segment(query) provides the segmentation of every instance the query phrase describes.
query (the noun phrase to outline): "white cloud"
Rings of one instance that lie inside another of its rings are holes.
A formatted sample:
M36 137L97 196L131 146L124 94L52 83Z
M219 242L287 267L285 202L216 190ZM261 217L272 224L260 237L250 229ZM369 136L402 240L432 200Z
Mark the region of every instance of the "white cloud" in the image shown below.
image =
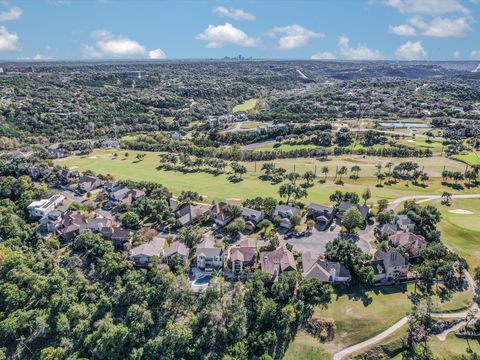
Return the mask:
M403 24L401 25L395 26L391 26L389 27L390 31L391 32L397 35L402 36L412 36L416 35L416 31L415 28L408 24Z
M410 24L414 26L421 31L421 34L425 36L436 37L459 37L464 36L467 32L472 31L470 24L471 21L469 17L460 17L453 19L436 17L429 23L425 22L421 17L414 17L410 19Z
M427 57L427 53L423 47L421 41L414 42L408 41L400 46L395 52L396 58L400 60L425 60Z
M41 54L37 54L32 57L20 57L16 59L21 60L28 60L41 61L52 60L53 58L49 56L46 56Z
M258 45L258 40L253 38L249 37L246 33L227 22L223 25L210 25L201 33L196 36L196 39L201 40L207 41L206 48L220 48L228 44L232 44L239 45L245 47L254 47Z
M336 59L336 57L334 53L330 52L320 52L313 54L310 58L310 59L315 60L332 60Z
M96 46L100 52L106 55L117 57L131 57L144 55L146 53L146 49L141 45L137 42L126 37L120 36L115 36L109 32L104 30L99 30L92 33L92 37L96 40Z
M250 21L254 21L256 16L252 14L241 9L227 8L222 6L218 6L213 9L213 12L221 16L230 18L234 20L240 21L241 20Z
M99 58L103 57L104 54L93 46L91 45L83 44L82 47L82 54L84 58Z
M435 16L440 15L452 13L461 13L468 14L469 10L465 7L457 0L384 0L383 3L389 6L394 8L402 13L406 13Z
M366 44L361 44L363 43L358 44L356 48L350 47L348 38L342 35L339 39L337 44L339 49L339 52L342 58L353 60L380 60L385 59L383 55L379 50L373 49L368 48Z
M95 45L82 44L82 51L84 58L100 58L104 57L125 58L143 58L147 57L152 59L165 58L165 53L160 49L156 49L148 52L145 47L136 41L123 36L117 36L105 30L98 30L91 33L91 35L95 40Z
M325 35L321 33L314 32L296 24L282 27L274 27L269 33L274 36L277 34L284 34L280 38L278 44L279 48L283 50L290 50L304 47L308 45L310 39L315 38L323 38Z
M15 33L9 33L5 26L0 26L0 52L11 52L18 51L20 50L19 39L18 35Z
M0 12L0 21L8 21L17 20L21 17L22 13L23 13L21 8L17 7L13 7L9 10Z
M470 58L473 60L480 60L480 50L472 50L470 54Z
M453 58L455 59L459 59L461 57L461 53L458 51L454 51L452 55Z
M151 59L165 59L166 57L165 53L159 48L148 52L150 60Z

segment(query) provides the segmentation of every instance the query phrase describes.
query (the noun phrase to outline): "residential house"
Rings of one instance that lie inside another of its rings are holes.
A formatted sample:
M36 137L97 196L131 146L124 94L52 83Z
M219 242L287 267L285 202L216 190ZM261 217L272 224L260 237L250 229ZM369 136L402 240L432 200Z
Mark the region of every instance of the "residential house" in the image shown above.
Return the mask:
M162 258L162 262L170 266L178 263L186 267L188 260L189 252L189 248L179 241L176 241L171 244L171 246L166 249L164 249Z
M115 149L120 148L120 142L117 140L106 140L101 143L101 147L106 148L110 148Z
M41 233L53 233L58 227L63 216L68 210L68 206L59 206L54 210L50 212L39 220L39 226L38 231Z
M291 222L291 219L296 215L300 215L301 211L298 208L287 205L277 205L275 208L273 215L275 217L280 217L280 222L279 226L285 228L285 229L289 229L293 226Z
M203 271L210 272L215 269L223 269L224 251L223 247L219 247L215 246L215 240L208 238L204 240L204 241L197 245L196 254L196 261L197 267Z
M42 177L49 175L52 171L48 165L34 165L29 168L29 176L34 180L36 180Z
M209 211L210 215L210 216L215 222L216 223L221 226L224 226L234 219L224 211L228 205L228 204L224 202L219 202L221 203L213 204Z
M145 192L141 190L137 189L130 189L126 187L122 187L124 188L117 189L109 193L109 200L105 206L106 208L111 207L122 204L127 205L131 205L135 201L140 198L145 196Z
M105 237L109 239L113 242L115 246L120 247L125 245L125 243L128 243L130 239L130 230L120 227L114 227L110 225L111 226L105 226L101 228L101 232L104 236Z
M78 179L80 177L80 173L78 171L74 170L62 169L57 174L57 176L60 182L64 184L69 184L74 181Z
M409 257L409 258L413 258L418 257L421 250L427 247L428 244L424 237L420 235L417 235L411 232L402 232L389 237L389 244L394 247L400 247L404 248Z
M183 137L180 133L176 132L175 132L173 133L172 133L170 137L171 137L171 139L176 141L184 139L183 138Z
M176 199L170 198L169 201L169 206L172 212L176 212L178 210L179 204L178 206L178 201Z
M337 262L332 262L324 260L310 252L306 252L302 254L303 273L302 275L305 280L318 279L323 283L338 284L343 284L348 282L352 279L349 271L344 264Z
M78 235L80 231L80 227L86 223L86 219L83 215L76 211L72 211L70 210L65 213L62 218L58 226L57 231L60 239L64 242L68 242L72 240Z
M104 218L88 218L76 211L69 210L63 214L63 216L57 228L57 232L60 238L64 242L69 242L78 235L82 233L89 232L96 233L103 232L103 228L111 227L113 223L112 220Z
M359 211L364 222L367 220L370 213L370 209L368 206L364 205L356 204L349 202L340 202L340 203L337 209L336 216L339 221L341 221L345 212L352 207L356 207Z
M135 262L135 266L146 266L150 265L152 258L155 256L161 259L163 254L163 250L166 239L162 237L157 236L147 243L137 246L131 249L129 253L129 259Z
M271 275L273 280L276 280L281 273L289 271L296 271L296 266L293 254L289 251L283 246L279 246L278 248L272 251L265 252L261 252L259 258L260 260L261 270Z
M327 227L333 219L335 212L335 208L332 206L328 206L320 205L315 203L311 203L311 204L307 206L307 217L315 221L317 225L323 228Z
M98 188L102 185L102 181L98 178L93 176L87 175L83 175L79 178L78 183L78 189L82 192L89 192Z
M379 250L375 253L374 260L370 262L374 272L376 281L380 281L393 282L406 277L408 272L409 266L408 260L399 252L393 249L391 249L385 252Z
M29 204L27 208L31 216L36 217L43 217L47 215L57 207L66 197L60 194L56 194L47 199L42 199L38 201L35 201Z
M64 149L63 149L61 144L60 143L56 143L47 147L47 151L52 157L57 158L63 158L67 156L68 156L68 152Z
M251 208L241 207L242 215L245 221L245 228L250 231L255 231L257 224L262 221L265 217L264 213L265 212L252 209Z
M385 224L383 224L376 227L375 231L378 235L382 237L391 235L396 234L397 230L397 226L395 224L387 223Z
M176 212L177 219L176 224L178 226L189 226L199 221L203 216L209 212L210 207L206 205L199 205L187 204Z
M256 243L255 239L248 238L240 241L229 249L229 258L231 270L234 275L238 275L246 268L254 268L256 264L257 256L257 250Z
M406 215L401 214L403 215L397 215L395 216L393 221L397 226L399 230L406 231L414 231L415 227L415 223Z

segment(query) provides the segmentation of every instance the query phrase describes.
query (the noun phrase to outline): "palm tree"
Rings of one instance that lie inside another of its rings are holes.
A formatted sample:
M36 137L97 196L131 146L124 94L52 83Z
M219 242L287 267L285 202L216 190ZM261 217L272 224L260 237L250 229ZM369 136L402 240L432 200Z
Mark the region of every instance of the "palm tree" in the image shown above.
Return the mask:
M388 163L384 166L387 168L388 168L388 173L386 174L388 177L388 181L389 183L392 174L391 170L394 165L394 163L392 162L386 162Z
M338 175L340 175L339 182L342 182L342 176L346 174L348 170L346 166L341 166L339 170L338 171Z
M449 192L445 191L442 194L442 202L443 202L447 205L449 205L451 200L452 195Z
M358 177L360 170L361 172L361 170L360 166L356 165L355 165L351 167L350 171L354 174L356 180L357 178L358 180L359 175Z
M327 166L323 166L321 170L321 173L324 174L324 180L326 181L327 178L327 174L329 173L329 168Z
M379 183L379 185L382 185L382 181L385 179L385 175L383 173L379 172L376 173L377 183Z
M300 178L300 174L299 174L295 172L292 172L287 175L287 179L293 184L295 184L297 179Z

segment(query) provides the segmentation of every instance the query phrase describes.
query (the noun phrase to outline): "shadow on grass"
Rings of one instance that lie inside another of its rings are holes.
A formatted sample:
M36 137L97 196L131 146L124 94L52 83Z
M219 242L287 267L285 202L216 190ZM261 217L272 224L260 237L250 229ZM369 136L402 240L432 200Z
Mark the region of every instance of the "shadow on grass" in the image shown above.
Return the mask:
M231 183L238 183L243 181L243 179L235 176L233 175L231 176L230 176L226 179Z
M357 286L343 289L341 288L336 291L337 299L342 296L347 296L349 300L356 301L361 301L365 307L371 305L373 301L373 297L367 293L372 293L376 295L389 295L399 293L407 293L407 284L399 284L397 285L392 285L379 287L369 286Z

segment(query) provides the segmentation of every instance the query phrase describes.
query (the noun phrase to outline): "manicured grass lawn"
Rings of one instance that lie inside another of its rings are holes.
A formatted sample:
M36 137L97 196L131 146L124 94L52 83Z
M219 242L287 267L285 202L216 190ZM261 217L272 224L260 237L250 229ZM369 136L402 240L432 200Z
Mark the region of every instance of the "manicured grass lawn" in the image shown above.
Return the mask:
M462 355L466 355L466 351L469 342L473 351L480 354L480 342L477 340L467 340L456 337L454 333L450 333L447 337L445 341L440 341L437 336L433 336L430 338L429 345L436 359L443 360L443 359L448 360L460 359ZM406 335L408 328L407 324L377 344L376 346L388 346L397 340ZM390 359L394 360L402 360L402 354L398 354ZM366 348L364 352L352 354L355 356L367 352Z
M399 140L399 143L407 146L416 148L421 149L428 149L432 150L433 153L440 153L442 149L442 141L440 140L433 140L432 138L431 142L427 142L427 139L423 138L410 138L406 139L403 139Z
M336 190L362 192L369 186L372 193L371 203L381 198L390 199L416 194L440 194L446 189L441 186L440 174L444 166L452 170L463 170L464 164L446 158L400 159L369 157L345 155L346 156L332 157L330 161L320 162L313 158L303 159L281 159L273 161L278 166L284 167L289 172L294 170L301 174L308 170L314 171L316 166L319 179L324 179L320 171L323 166L328 166L330 171L326 183L322 184L316 181L313 187L307 189L308 197L305 202L312 201L329 204L329 195ZM244 163L248 171L241 182L233 183L228 181L229 173L216 176L202 172L194 173L187 173L172 171L165 171L157 169L160 164L159 153L147 152L142 162L136 159L137 151L117 150L97 150L86 156L75 156L59 160L55 163L72 168L77 168L82 171L89 169L98 174L109 174L120 180L127 179L142 181L152 181L161 183L177 194L183 190L190 189L206 196L206 201L232 199L241 200L258 196L270 196L278 198L278 189L281 184L273 185L267 181L260 180L262 162L257 162L255 172L255 163ZM427 188L412 185L406 186L404 182L380 188L375 187L376 179L372 177L376 170L375 164L380 163L385 164L389 161L396 163L407 160L418 161L432 177ZM335 169L344 165L349 169L354 165L359 165L362 169L358 180L349 179L348 175L343 178L345 185L337 185L333 183ZM475 193L478 189L462 190L462 193ZM114 152L118 154L117 158L113 157ZM124 156L125 152L129 153L128 158ZM453 194L459 191L448 190Z
M233 109L233 113L240 112L247 112L254 109L257 104L258 100L259 99L251 99L247 100L243 103L235 106Z
M405 316L411 309L411 302L407 297L414 289L413 284L388 287L375 288L364 291L359 290L337 295L327 309L316 308L315 315L322 317L331 318L335 320L337 331L334 342L323 344L307 334L299 333L299 339L295 339L289 347L289 353L296 354L299 358L316 359L315 357L307 357L313 351L312 346L316 343L320 351L327 351L331 356L342 349L370 338L381 332ZM438 311L443 312L458 311L471 305L473 294L470 289L464 292L454 293L450 300L442 302L437 297ZM308 339L309 346L302 346ZM388 338L395 339L394 335Z
M364 292L360 291L345 294L338 297L326 310L318 309L315 314L322 317L334 318L337 328L337 335L334 341L342 348L361 342L379 333L405 316L411 309L411 302L408 298L408 294L414 290L414 286L411 284L407 286L404 285L378 288ZM471 291L466 291L453 294L451 300L442 303L438 298L439 307L439 311L455 311L466 307L471 304L473 295Z
M440 205L439 200L431 203L436 206L442 211L442 220L438 228L442 233L442 239L447 246L455 252L466 259L471 268L470 270L480 265L480 199L454 199L449 207ZM474 214L460 214L450 213L456 209L467 210Z
M282 360L308 360L321 359L326 360L331 358L331 356L326 350L325 345L321 343L315 338L311 335L303 331L299 331L296 336L294 341L290 344Z
M478 354L480 353L480 344L478 340L469 340L467 343L467 340L456 337L454 333L450 333L447 337L445 341L441 341L436 337L432 337L430 343L430 347L433 353L436 357L436 359L442 359L449 360L460 359L462 355L466 355L466 350L469 342L472 350Z
M240 127L243 129L254 129L262 125L264 125L265 124L261 122L251 121L247 121L240 124L242 125Z
M469 165L480 165L480 155L476 152L472 152L465 154L453 155L452 158L456 159L465 163Z

